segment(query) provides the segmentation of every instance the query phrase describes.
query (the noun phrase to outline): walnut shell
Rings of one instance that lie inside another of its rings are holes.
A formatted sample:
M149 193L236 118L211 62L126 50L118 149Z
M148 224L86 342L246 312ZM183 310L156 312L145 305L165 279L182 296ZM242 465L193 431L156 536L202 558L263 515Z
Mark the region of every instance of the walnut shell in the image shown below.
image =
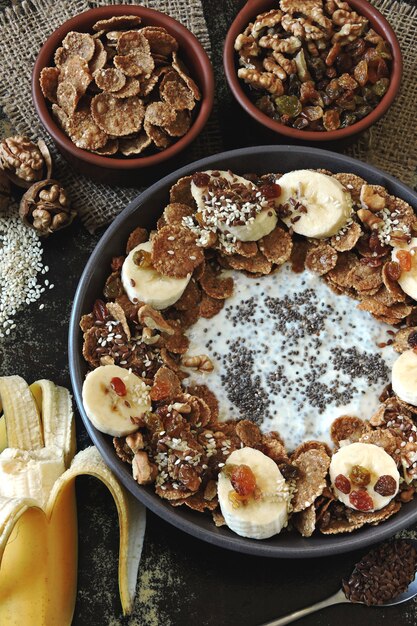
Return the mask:
M20 135L10 137L6 138L0 141L0 167L11 181L19 187L29 188L35 182L45 178L50 178L52 170L52 159L46 144L43 140L38 140L37 145L28 138Z
M76 215L76 211L71 208L71 204L65 191L57 180L47 179L33 184L25 193L22 198L19 209L19 214L23 222L37 231L39 235L46 236L69 225L73 220Z

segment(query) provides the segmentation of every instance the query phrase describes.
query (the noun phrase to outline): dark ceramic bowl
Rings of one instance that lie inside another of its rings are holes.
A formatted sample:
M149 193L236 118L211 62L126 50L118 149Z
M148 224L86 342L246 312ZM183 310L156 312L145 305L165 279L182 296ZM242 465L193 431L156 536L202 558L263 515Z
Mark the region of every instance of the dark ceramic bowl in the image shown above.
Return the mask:
M403 506L399 513L380 525L365 527L351 534L331 536L318 535L307 539L295 533L284 533L269 539L260 541L243 538L235 534L226 527L217 528L210 517L190 510L185 507L175 508L155 494L152 488L140 486L133 480L130 467L117 457L112 444L112 438L99 432L88 419L82 405L82 386L87 370L87 365L82 356L82 334L79 328L79 321L82 315L91 311L95 299L101 295L103 286L109 272L111 257L124 254L127 237L135 227L155 228L157 219L169 200L169 189L179 178L204 169L230 169L239 174L247 172L265 173L277 171L283 172L306 168L322 168L335 172L350 172L361 176L371 183L385 186L390 193L399 196L417 208L417 194L394 178L373 167L354 159L335 153L312 148L288 146L267 146L234 150L209 157L186 166L159 181L132 201L107 230L89 260L80 281L75 297L71 317L69 333L69 363L72 384L76 401L83 420L88 432L109 466L131 493L154 512L175 526L199 538L222 547L254 555L284 558L316 557L352 551L386 538L417 521L417 499Z
M226 77L230 88L235 98L247 113L258 122L269 129L279 134L298 140L309 142L323 142L346 139L364 131L384 115L394 100L399 90L402 73L402 57L400 47L396 35L388 22L381 13L365 0L347 0L356 12L367 17L373 29L391 44L393 57L389 88L377 106L366 116L361 120L343 129L332 131L305 131L286 126L274 120L258 109L248 96L244 88L243 81L238 78L237 71L237 56L234 50L234 43L236 38L257 15L265 11L278 7L278 0L248 0L243 8L236 17L228 31L225 42L223 59Z
M208 119L213 106L214 90L214 78L211 62L196 37L176 20L160 12L140 6L113 5L90 10L80 14L66 22L51 34L42 47L35 63L32 75L32 94L34 105L42 123L53 139L62 155L79 171L103 182L128 182L133 185L139 171L145 168L160 167L162 163L177 155L193 141L202 130ZM196 114L192 125L185 135L165 150L148 156L118 158L101 156L76 147L55 121L51 113L50 107L43 95L38 80L42 69L53 64L54 53L68 32L72 31L91 32L92 25L98 20L126 14L141 16L143 26L162 26L179 42L179 54L199 87L202 95L201 101L196 105Z

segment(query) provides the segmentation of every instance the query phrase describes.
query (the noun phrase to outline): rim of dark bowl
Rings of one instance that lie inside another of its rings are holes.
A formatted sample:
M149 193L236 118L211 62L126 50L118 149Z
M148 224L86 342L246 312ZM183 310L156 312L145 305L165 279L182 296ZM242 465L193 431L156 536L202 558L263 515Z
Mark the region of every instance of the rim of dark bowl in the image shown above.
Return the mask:
M368 177L369 182L388 187L407 201L417 207L417 193L390 175L381 170L350 157L318 148L291 146L276 146L272 145L238 149L217 154L187 165L165 177L138 196L130 203L107 229L89 259L79 282L72 307L68 342L70 375L76 402L86 429L107 463L128 490L148 508L174 526L206 542L228 549L252 555L277 558L312 558L344 553L359 549L387 538L417 521L417 499L406 505L394 516L380 525L364 527L348 535L313 536L307 539L294 534L277 535L269 540L259 541L240 537L227 528L217 528L210 517L193 511L175 508L155 494L151 488L139 486L132 478L130 467L117 457L110 437L98 432L88 419L83 408L81 392L87 366L81 354L82 339L79 322L82 315L90 310L89 306L97 296L98 291L93 292L90 303L85 302L90 282L94 279L97 261L103 267L102 257L110 243L124 224L137 215L136 226L140 225L141 207L158 195L165 199L170 186L181 177L202 169L233 167L243 173L251 170L245 169L245 160L251 159L255 165L262 165L262 159L286 157L287 170L291 169L291 163L301 161L300 167L308 167L307 159L314 162L314 166L337 171L347 171ZM153 226L160 214L153 212L152 220ZM119 250L124 250L125 239L120 244ZM130 223L126 233L126 241L131 228ZM113 251L107 253L110 261Z
M315 142L344 139L366 130L384 115L392 104L398 93L402 76L403 65L401 49L395 32L384 16L366 0L347 0L359 14L365 15L371 23L372 28L389 42L392 48L393 56L390 84L386 93L376 107L361 120L345 128L332 131L305 131L286 126L277 121L270 118L253 104L243 89L242 81L238 78L235 58L234 41L252 19L260 12L272 8L274 4L272 0L249 0L237 15L227 33L224 46L223 60L226 78L233 95L242 108L254 119L260 124L281 135L299 140Z

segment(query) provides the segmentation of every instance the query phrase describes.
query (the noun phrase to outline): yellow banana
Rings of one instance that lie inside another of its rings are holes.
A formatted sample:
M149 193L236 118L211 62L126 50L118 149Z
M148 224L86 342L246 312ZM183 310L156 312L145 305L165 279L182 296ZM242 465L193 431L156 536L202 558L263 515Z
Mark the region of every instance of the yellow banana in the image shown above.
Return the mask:
M66 626L71 624L75 604L77 575L77 524L75 490L75 477L84 474L94 476L103 482L111 492L118 510L120 531L119 571L120 596L124 615L132 611L137 575L145 528L145 509L120 484L105 464L96 448L90 447L75 455L75 435L70 393L46 380L40 380L29 387L23 379L17 376L0 378L0 397L4 415L0 422L0 626L10 626L23 623L33 626Z

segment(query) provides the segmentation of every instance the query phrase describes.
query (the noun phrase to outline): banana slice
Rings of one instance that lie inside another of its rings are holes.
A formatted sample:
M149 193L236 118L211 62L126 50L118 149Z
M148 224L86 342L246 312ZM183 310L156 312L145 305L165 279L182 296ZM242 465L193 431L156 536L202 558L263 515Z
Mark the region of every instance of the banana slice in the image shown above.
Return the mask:
M257 539L263 539L268 538L280 532L287 524L288 519L289 491L284 478L274 461L256 449L245 447L232 453L228 458L225 468L229 465L248 465L255 476L258 490L256 497L250 498L247 502L236 507L229 496L234 493L231 482L224 471L219 474L218 485L218 497L222 513L229 528L241 536Z
M392 388L396 395L402 400L414 406L417 406L417 353L410 349L401 354L394 363L392 370Z
M153 267L139 266L134 261L136 253L140 251L150 254L152 249L152 243L148 241L137 246L132 250L124 262L122 268L121 277L124 288L131 302L142 302L149 305L158 310L164 309L175 303L182 295L191 277L191 273L184 278L176 278L163 275L156 271Z
M82 392L83 404L88 417L96 428L102 432L113 436L121 437L137 431L137 425L130 419L139 417L151 410L151 402L148 387L141 378L121 367L114 365L106 365L99 367L88 374L84 382Z
M402 271L398 282L405 293L417 301L417 256L415 253L417 249L417 238L412 238L409 244L405 244L402 246L395 247L392 252L392 259L398 262L398 252L401 250L410 252L411 256L411 269L408 271Z
M352 198L338 180L324 174L307 170L297 170L285 174L276 181L281 187L281 194L278 201L282 205L288 204L292 214L282 220L297 233L308 237L321 239L335 235L347 222L352 212ZM295 203L299 203L304 209L298 210Z
M374 444L362 442L356 442L341 447L332 457L329 472L332 486L337 498L348 507L356 510L367 511L379 510L388 504L398 492L400 476L394 459L381 447Z
M222 233L228 233L238 241L256 241L273 231L277 223L277 214L269 205L263 208L261 203L257 203L256 207L257 213L253 217L253 203L242 200L238 204L234 201L222 206L222 188L211 188L211 182L222 178L232 185L240 184L251 190L256 190L256 186L250 181L229 171L216 171L216 176L213 176L213 169L202 172L210 177L210 182L203 186L198 186L192 181L191 186L191 192L199 210L202 214L204 221L208 227L214 227ZM246 223L239 225L231 225L229 221L234 221L237 217ZM220 211L228 214L225 219L219 219ZM214 205L215 198L218 198L219 205ZM210 197L210 203L206 203L206 197ZM252 212L249 208L252 203Z

